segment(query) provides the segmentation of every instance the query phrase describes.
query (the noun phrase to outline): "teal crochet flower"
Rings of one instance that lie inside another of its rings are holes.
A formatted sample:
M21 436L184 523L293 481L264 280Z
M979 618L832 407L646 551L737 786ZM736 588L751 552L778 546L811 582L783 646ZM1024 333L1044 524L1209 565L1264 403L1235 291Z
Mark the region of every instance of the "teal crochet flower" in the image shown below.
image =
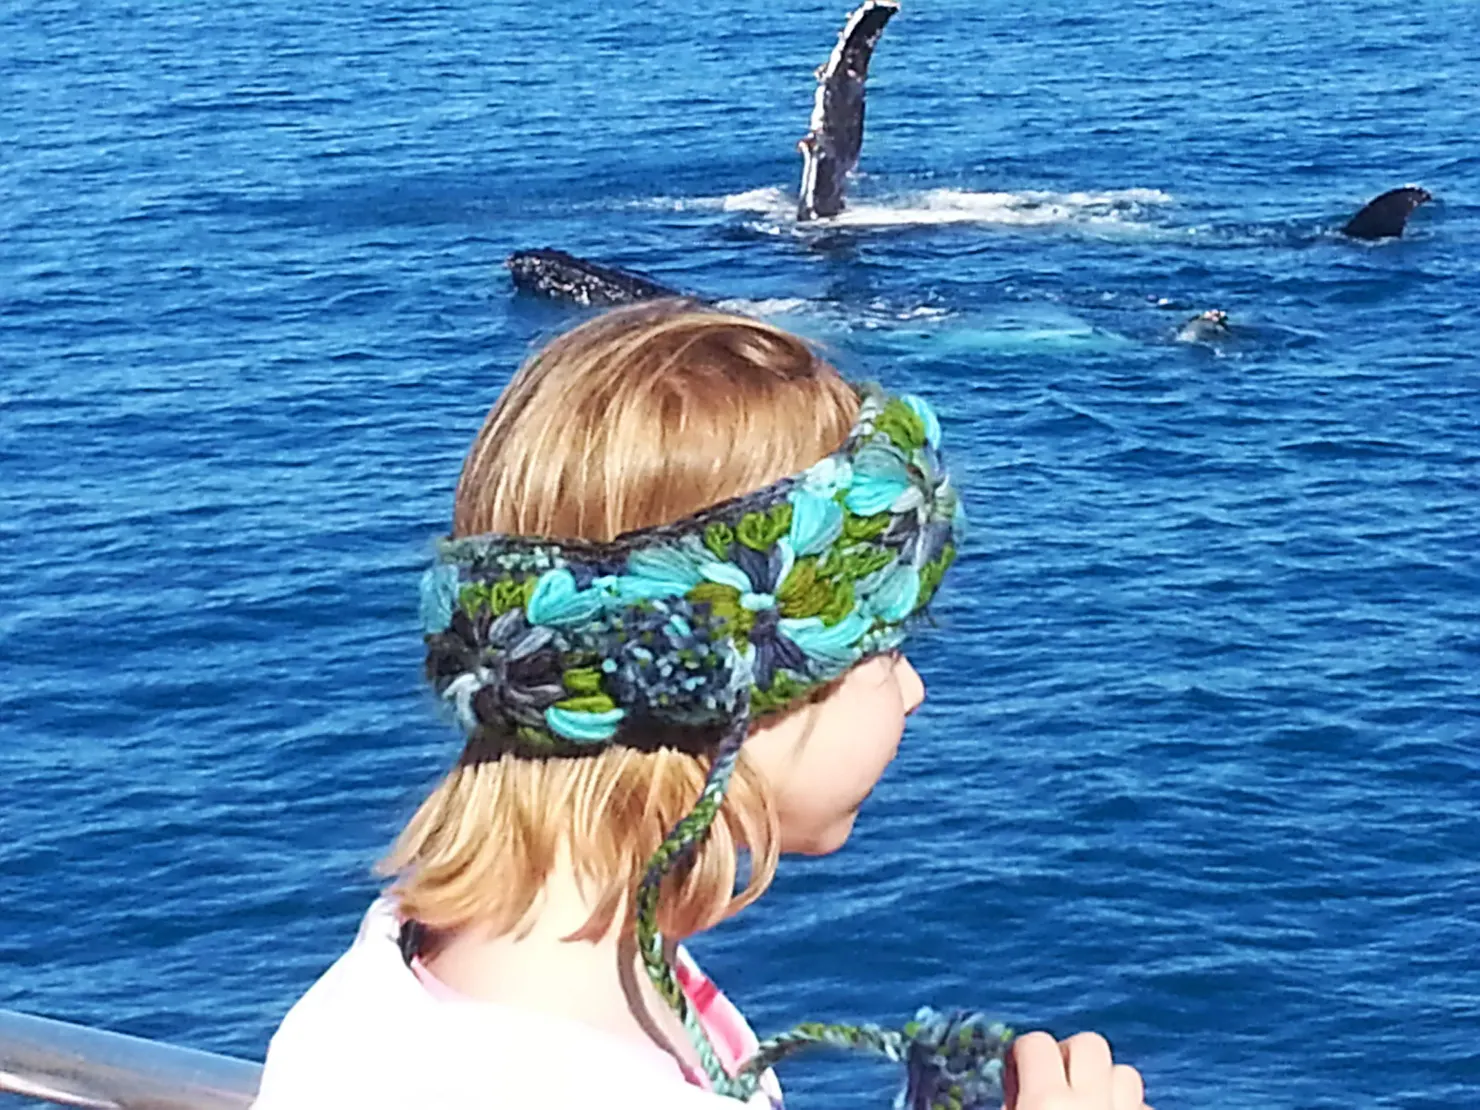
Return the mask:
M844 508L830 495L824 495L804 487L792 490L788 497L792 510L791 528L788 537L789 545L795 556L817 555L827 550L838 538L842 531L845 520Z
M617 590L623 598L630 601L681 596L704 580L703 567L714 558L696 537L686 537L674 541L641 548L631 553L626 560L625 572L617 578Z
M547 571L538 578L534 591L526 604L526 612L531 624L564 627L589 621L603 610L607 594L601 588L589 588L582 590L577 586L575 576L569 569L562 567Z
M456 605L460 576L457 566L440 563L425 571L421 580L420 618L424 632L429 635L445 631L451 622Z
M799 476L799 484L808 492L827 498L832 498L839 492L848 488L852 481L852 464L847 458L836 456L829 456L810 467Z

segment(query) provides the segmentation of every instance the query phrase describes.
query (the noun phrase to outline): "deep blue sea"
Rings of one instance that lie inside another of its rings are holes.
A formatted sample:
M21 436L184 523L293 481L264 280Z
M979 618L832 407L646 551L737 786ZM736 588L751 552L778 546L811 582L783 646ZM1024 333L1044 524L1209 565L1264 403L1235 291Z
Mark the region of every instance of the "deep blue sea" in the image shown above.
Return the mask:
M1156 1108L1480 1107L1480 123L1480 10L1467 0L1205 3L905 0L872 61L866 142L849 212L833 224L797 227L790 214L814 83L847 4L644 3L28 0L0 7L0 1005L258 1059L285 1008L344 947L375 888L369 867L459 745L422 690L415 589L472 433L522 356L578 314L514 297L501 261L512 248L552 245L654 275L813 335L848 373L923 392L937 403L974 522L973 539L912 653L931 692L844 852L785 864L771 895L695 947L764 1033L806 1018L901 1020L922 1002L980 1006L1022 1028L1099 1029L1144 1073ZM783 1069L795 1110L885 1108L893 1080L875 1067L829 1056ZM1371 195L1411 181L1435 193L1402 240L1358 245L1333 233ZM1234 334L1218 344L1172 341L1183 319L1214 306L1229 311Z

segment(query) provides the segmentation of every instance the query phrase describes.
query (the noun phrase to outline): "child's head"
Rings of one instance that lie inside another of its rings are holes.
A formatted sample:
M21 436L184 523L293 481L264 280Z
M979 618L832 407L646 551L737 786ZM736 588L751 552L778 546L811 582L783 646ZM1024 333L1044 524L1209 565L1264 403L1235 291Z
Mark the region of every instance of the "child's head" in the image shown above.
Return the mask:
M437 931L472 926L497 936L534 926L548 881L573 879L590 914L574 937L605 938L635 902L636 945L655 987L684 1020L716 1089L745 1093L755 1077L727 1077L677 983L662 941L707 927L769 885L779 848L828 852L846 839L856 810L894 753L906 716L924 696L918 676L898 652L906 623L927 604L955 555L962 515L938 452L940 425L923 399L852 387L796 337L759 322L674 300L612 312L559 338L522 368L487 419L466 461L457 494L453 531L422 582L428 676L468 733L464 757L412 819L387 860L404 913ZM740 849L753 858L748 888L733 896Z
M779 850L832 851L846 839L855 811L893 755L906 716L924 696L918 676L898 652L905 622L926 604L954 555L960 513L937 453L940 426L923 400L852 387L796 337L756 320L672 300L614 311L559 337L523 367L490 413L466 460L455 500L454 529L423 585L429 676L469 733L464 757L412 819L387 862L405 913L436 930L473 925L500 935L530 922L547 877L568 862L593 913L577 936L603 937L638 892L638 943L661 991L682 1006L654 930L679 937L706 927L765 890ZM733 896L740 848L752 858L748 887Z
M454 536L506 533L604 541L635 529L667 523L803 470L841 446L859 409L858 394L801 340L763 322L678 302L659 302L609 312L559 337L526 363L491 410L467 456L455 498ZM649 857L671 827L691 809L704 782L709 760L688 750L612 747L596 755L529 759L507 754L495 759L466 759L443 780L408 827L386 865L402 875L398 890L407 914L435 928L477 923L498 933L515 929L528 913L560 850L568 850L597 906L588 934L603 934L626 902ZM771 880L778 849L823 850L837 823L796 791L776 790L742 757L718 821L682 883L672 878L662 900L660 927L671 936L697 932L760 895ZM798 725L765 727L755 743L773 773L799 784L809 781L822 744L798 767ZM732 903L740 845L753 855L748 886ZM794 842L782 843L782 821L793 813Z

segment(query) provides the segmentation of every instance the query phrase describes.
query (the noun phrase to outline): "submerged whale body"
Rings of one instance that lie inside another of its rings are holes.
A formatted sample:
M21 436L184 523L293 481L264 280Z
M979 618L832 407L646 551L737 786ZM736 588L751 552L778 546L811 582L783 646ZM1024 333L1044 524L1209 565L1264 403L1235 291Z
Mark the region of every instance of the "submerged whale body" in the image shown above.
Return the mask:
M809 132L797 143L804 160L797 212L799 222L839 214L845 206L847 177L856 166L863 141L866 76L872 53L889 19L900 9L897 0L867 0L850 15L827 62L816 71L818 82Z
M1354 239L1369 240L1402 236L1409 216L1419 206L1433 198L1424 187L1406 186L1387 191L1368 202L1341 230L1342 234Z
M597 264L553 248L516 251L504 260L515 286L521 292L586 306L615 306L668 297L683 297L687 295L634 272Z
M1175 336L1177 342L1196 343L1204 343L1227 337L1230 332L1227 312L1220 309L1211 309L1203 312L1191 318L1180 327Z

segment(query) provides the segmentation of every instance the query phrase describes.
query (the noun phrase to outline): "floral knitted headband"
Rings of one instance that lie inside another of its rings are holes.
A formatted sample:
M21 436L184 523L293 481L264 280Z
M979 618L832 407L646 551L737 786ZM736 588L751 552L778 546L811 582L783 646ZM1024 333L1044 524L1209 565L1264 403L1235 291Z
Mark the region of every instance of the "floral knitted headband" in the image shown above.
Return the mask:
M654 733L679 746L687 733L712 760L701 798L652 857L637 893L637 938L649 976L682 1018L717 1092L748 1098L765 1066L812 1041L866 1047L910 1063L910 1109L950 1105L974 1084L987 1092L999 1070L1004 1031L963 1015L941 1020L922 1012L913 1038L865 1027L808 1026L766 1043L736 1078L726 1074L669 966L655 922L660 880L697 851L715 818L752 719L792 708L863 659L899 646L908 621L926 606L956 554L963 523L959 499L940 461L938 420L924 399L861 387L859 416L843 448L799 474L670 524L627 533L606 544L498 534L443 540L421 587L428 677L454 710L479 755L579 755L626 743L650 747Z

